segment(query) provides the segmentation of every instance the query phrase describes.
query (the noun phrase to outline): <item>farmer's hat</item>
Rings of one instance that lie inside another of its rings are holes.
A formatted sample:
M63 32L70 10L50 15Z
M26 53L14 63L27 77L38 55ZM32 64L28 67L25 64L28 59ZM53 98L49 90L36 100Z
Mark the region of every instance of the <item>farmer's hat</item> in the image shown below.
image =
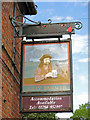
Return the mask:
M53 58L48 54L43 55L40 59L41 62L44 58L51 58L49 59Z

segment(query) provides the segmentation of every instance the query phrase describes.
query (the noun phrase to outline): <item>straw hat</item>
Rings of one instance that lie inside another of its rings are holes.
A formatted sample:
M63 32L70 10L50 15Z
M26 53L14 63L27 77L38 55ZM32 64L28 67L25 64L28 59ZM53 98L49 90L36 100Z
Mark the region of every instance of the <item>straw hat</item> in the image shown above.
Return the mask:
M49 59L53 58L48 54L43 55L40 59L41 62L44 58L51 58Z

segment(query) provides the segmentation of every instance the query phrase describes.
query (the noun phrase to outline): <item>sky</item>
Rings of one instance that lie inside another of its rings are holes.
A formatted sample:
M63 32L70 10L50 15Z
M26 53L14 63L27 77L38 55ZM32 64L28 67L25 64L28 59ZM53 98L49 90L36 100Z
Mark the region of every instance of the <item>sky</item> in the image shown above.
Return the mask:
M79 108L79 105L84 104L87 102L88 102L88 3L86 2L36 2L34 3L38 6L37 11L37 15L28 16L28 18L37 22L37 21L41 21L41 23L48 23L48 19L51 19L52 21L52 23L71 22L79 21L82 22L83 26L82 29L78 30L75 29L75 35L72 35L72 51L73 69L73 111L74 111ZM56 115L61 118L68 118L73 115L71 114L73 113L57 113ZM70 37L68 35L64 35L62 39Z

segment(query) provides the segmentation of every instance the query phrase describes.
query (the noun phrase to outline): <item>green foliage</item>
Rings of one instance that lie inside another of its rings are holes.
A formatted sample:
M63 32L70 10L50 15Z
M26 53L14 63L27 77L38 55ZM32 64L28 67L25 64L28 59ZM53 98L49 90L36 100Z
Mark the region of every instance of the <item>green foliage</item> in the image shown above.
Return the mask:
M75 119L73 120L80 120L80 118L87 118L85 119L89 120L88 117L88 103L80 105L79 104L79 109L78 109L74 112L72 117L70 117Z
M23 120L24 117L25 119L25 117L30 120L50 120L48 119L53 120L55 120L55 113L23 113L22 115L22 120Z

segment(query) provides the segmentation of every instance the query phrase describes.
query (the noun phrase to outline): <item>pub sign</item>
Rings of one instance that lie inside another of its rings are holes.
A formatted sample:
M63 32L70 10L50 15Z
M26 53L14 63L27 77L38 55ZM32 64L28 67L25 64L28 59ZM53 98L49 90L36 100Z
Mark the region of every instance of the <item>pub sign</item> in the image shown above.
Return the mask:
M64 41L57 42L53 41L49 42L38 42L34 43L30 42L22 42L22 54L21 73L21 89L20 98L21 96L20 103L20 111L23 112L39 112L52 111L56 112L61 111L72 111L73 98L72 93L73 86L72 85L72 58L71 60L72 55L71 44L71 40L62 40Z

